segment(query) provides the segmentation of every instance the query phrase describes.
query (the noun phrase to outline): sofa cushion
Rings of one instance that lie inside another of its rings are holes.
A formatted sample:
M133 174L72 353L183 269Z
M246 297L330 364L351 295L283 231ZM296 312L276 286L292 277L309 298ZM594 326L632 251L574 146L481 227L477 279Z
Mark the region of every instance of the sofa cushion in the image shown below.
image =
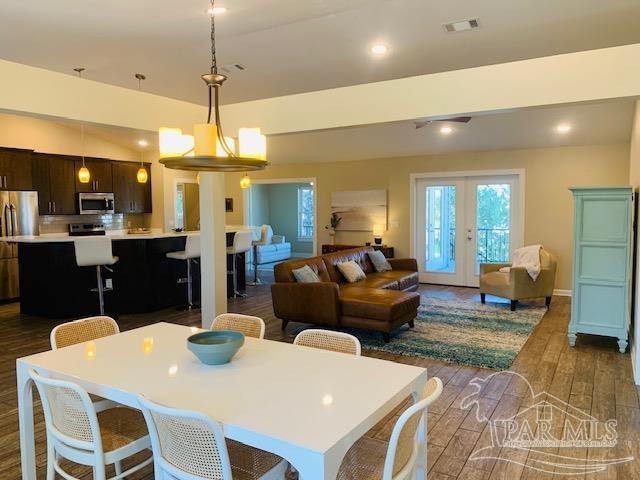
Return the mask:
M344 278L337 268L336 264L347 262L352 260L356 262L366 275L376 272L368 255L369 252L373 251L373 247L361 247L356 249L344 250L321 256L325 264L330 280L337 283L344 283Z
M367 277L359 265L359 264L352 260L341 263L338 263L336 266L348 283L355 283L365 279Z
M370 274L364 279L355 283L345 283L340 285L340 289L355 288L376 288L385 289L398 290L398 283L397 279L389 277L384 276L381 274Z
M419 285L419 276L418 272L402 270L393 270L391 271L383 272L373 275L379 276L389 281L393 281L397 282L397 286L395 288L398 290L406 290Z
M317 267L313 266L306 265L300 268L292 270L293 275L298 283L313 283L320 282L320 279L317 273Z
M310 258L304 258L296 259L277 264L274 268L275 280L277 282L297 282L292 272L293 269L297 269L307 265L316 271L319 277L322 282L329 282L331 281L327 272L327 269L321 257L314 257Z
M367 253L373 264L374 268L376 272L383 272L392 270L391 266L384 255L381 251L375 251Z
M257 258L257 263L260 264L275 262L289 259L291 256L291 244L287 242L286 243L280 244L260 245L256 247Z
M361 288L340 288L340 300L342 315L345 316L367 318L384 322L391 322L408 314L415 313L420 303L420 294L413 292L402 292L388 289L368 288L363 287Z

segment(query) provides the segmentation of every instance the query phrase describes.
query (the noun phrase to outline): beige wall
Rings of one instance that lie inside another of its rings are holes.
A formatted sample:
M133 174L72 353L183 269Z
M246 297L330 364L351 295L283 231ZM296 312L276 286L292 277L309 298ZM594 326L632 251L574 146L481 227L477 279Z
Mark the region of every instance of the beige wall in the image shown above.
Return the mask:
M388 189L389 230L384 237L384 242L396 248L396 256L407 256L410 252L409 174L414 173L525 168L526 172L525 244L542 243L558 257L559 267L556 289L571 289L572 235L572 200L568 187L576 185L616 185L629 183L629 144L516 150L510 151L470 152L456 154L382 159L352 162L272 165L264 171L250 174L255 178L302 178L315 177L317 182L318 220L318 245L330 242L325 226L329 220L331 191L367 189ZM238 224L243 223L243 198L239 184L241 174L226 174L226 196L234 197L234 213L227 213L227 223ZM371 234L366 232L339 232L335 240L340 243L361 243L371 240Z
M6 114L0 113L0 146L16 148L32 149L44 153L93 156L117 160L140 161L140 153L134 148L128 148L120 144L114 143L89 133L85 133L84 144L84 150L81 147L79 130L54 121L31 117ZM164 168L158 161L159 156L157 151L147 151L144 156L144 161L152 163L151 173L152 181L152 198L153 212L150 216L146 215L144 223L155 228L163 228L167 216L173 219L173 191L176 174ZM186 172L180 172L184 177L193 178L196 176ZM165 182L169 185L169 191L165 192Z
M30 117L5 114L0 114L0 146L16 148L31 149L45 153L75 155L82 155L79 130L56 122ZM84 141L84 155L89 156L101 157L121 160L139 160L139 154L133 148L129 149L86 133Z

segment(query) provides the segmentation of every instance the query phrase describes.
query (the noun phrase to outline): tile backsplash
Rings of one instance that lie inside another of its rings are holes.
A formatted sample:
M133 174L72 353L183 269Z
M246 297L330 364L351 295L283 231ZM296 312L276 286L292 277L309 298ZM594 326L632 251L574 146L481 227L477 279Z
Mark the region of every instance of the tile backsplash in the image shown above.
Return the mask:
M120 230L132 227L148 227L149 219L150 216L145 214L106 214L102 215L41 215L39 218L39 230L40 234L60 233L67 232L69 223L94 223L103 224L106 230Z

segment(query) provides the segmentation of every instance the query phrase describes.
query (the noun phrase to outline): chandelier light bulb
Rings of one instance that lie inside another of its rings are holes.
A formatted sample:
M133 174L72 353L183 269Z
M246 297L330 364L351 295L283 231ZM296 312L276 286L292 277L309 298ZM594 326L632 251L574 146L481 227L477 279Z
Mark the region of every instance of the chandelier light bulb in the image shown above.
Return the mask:
M258 159L259 160L266 160L266 137L261 134L260 128L239 128L239 151L241 157Z
M240 181L240 185L241 189L246 189L250 188L251 184L251 182L250 178L246 173L243 178Z

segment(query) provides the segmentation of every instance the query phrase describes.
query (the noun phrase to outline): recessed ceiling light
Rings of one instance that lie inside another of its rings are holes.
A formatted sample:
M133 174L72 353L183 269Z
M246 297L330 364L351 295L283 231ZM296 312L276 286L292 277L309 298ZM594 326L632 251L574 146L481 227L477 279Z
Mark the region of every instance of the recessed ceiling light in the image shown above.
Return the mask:
M376 44L371 47L371 52L376 55L383 55L387 53L388 52L388 48L386 45L382 44Z
M571 125L565 124L561 124L556 127L556 131L559 133L563 134L567 133L572 129Z
M444 126L440 128L440 133L447 135L453 132L453 128L449 126Z
M139 146L144 147L148 146L148 142L146 140L142 139L141 140L137 140L139 141L137 142Z
M210 15L216 15L223 14L227 11L226 7L220 6L216 6L218 7L210 8L206 12Z

